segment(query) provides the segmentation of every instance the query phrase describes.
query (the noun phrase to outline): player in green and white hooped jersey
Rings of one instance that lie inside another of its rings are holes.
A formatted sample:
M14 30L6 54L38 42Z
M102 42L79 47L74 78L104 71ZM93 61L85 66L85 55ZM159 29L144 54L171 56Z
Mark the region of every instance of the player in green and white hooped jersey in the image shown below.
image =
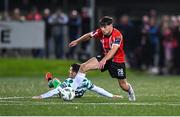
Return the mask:
M67 87L72 87L75 91L76 98L77 97L82 97L87 90L93 91L97 93L106 97L113 98L122 98L122 96L118 95L114 95L110 93L102 88L97 86L91 82L91 81L86 78L77 78L77 76L75 80L75 77L79 69L80 65L78 64L72 64L69 70L69 78L68 78L62 83L56 79L52 79L52 76L49 72L46 76L46 80L49 80L48 85L51 89L52 87L56 88L46 93L39 96L34 96L33 99L39 99L51 97L56 94L59 94L60 93L62 88ZM56 83L54 82L58 82L60 84L56 85L55 85Z

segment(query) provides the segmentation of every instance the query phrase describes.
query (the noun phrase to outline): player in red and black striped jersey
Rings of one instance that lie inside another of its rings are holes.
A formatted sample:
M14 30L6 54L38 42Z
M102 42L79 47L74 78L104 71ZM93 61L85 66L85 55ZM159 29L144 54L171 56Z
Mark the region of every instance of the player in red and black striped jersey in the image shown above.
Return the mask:
M119 85L124 91L128 92L128 97L130 101L134 101L136 100L134 92L132 87L127 81L126 77L125 60L125 54L123 48L123 37L120 31L119 31L113 27L113 20L112 18L108 16L105 16L99 20L99 22L100 28L93 32L88 33L75 40L70 43L69 42L69 47L71 47L75 46L81 42L84 41L86 41L92 38L95 39L99 39L102 44L103 49L104 51L102 55L99 55L90 59L81 65L79 71L77 75L77 77L85 77L85 73L90 70L99 69L103 72L104 71L108 70L112 78L117 78L119 83Z

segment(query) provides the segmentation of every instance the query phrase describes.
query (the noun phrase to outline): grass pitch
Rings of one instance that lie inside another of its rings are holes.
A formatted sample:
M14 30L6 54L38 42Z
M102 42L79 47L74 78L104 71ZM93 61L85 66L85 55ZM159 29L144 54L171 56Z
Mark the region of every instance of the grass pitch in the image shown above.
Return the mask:
M31 64L27 64L16 66L18 64L19 60L3 60L4 63L0 65L0 69L2 69L4 73L0 72L0 116L9 115L18 116L25 115L44 116L48 115L55 116L53 115L62 116L78 116L82 115L91 116L101 116L105 115L112 116L119 116L130 115L139 116L143 115L147 116L151 115L152 116L156 115L157 116L161 115L162 116L173 116L180 115L180 76L155 76L139 72L135 72L130 70L127 71L128 80L134 88L136 95L137 101L133 102L129 102L127 98L127 94L119 88L118 83L116 79L111 79L108 73L92 72L86 76L95 84L115 94L122 94L124 97L124 99L118 100L109 99L101 96L93 92L88 91L82 98L77 98L72 101L67 102L60 99L56 96L48 99L38 100L32 100L31 97L37 95L44 93L49 90L47 87L47 82L43 80L44 72L47 70L43 68L53 68L57 78L58 76L58 69L65 74L60 75L61 80L64 80L68 70L69 66L72 62L62 61L46 61L44 62L40 60L22 60L20 62L27 61ZM19 71L14 72L12 68L17 67ZM8 68L8 70L3 70L7 67L5 65L13 66ZM13 76L4 75L9 73ZM30 73L25 76L26 74L20 72ZM34 75L32 70L36 71ZM62 66L58 68L56 65ZM9 61L10 61L11 65L9 65ZM2 58L0 61L2 63Z

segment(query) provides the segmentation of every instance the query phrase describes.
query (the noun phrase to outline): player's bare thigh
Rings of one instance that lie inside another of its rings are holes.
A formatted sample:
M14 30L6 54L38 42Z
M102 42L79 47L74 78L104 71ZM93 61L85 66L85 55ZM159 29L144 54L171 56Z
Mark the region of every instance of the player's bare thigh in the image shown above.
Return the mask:
M94 57L90 59L84 63L81 64L79 72L80 71L82 73L84 73L90 70L93 70L98 69L99 65L99 64L98 60Z

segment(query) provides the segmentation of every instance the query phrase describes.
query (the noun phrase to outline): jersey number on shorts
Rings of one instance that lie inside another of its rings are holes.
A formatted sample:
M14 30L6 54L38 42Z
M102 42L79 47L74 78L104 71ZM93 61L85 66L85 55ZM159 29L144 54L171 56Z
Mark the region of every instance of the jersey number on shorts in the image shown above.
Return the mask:
M122 68L121 69L117 69L118 75L119 76L124 76L124 72Z

